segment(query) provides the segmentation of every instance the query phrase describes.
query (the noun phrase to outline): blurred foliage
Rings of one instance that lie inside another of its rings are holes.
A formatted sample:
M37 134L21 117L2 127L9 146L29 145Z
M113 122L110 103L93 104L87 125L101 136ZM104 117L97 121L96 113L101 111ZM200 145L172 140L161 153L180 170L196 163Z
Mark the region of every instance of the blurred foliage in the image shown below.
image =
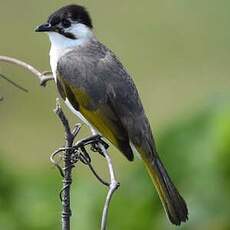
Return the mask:
M154 129L159 152L175 182L188 202L190 214L190 221L178 229L194 230L230 230L229 210L230 174L230 107L229 103L230 67L230 50L229 15L230 1L195 0L191 1L153 0L100 1L78 0L76 3L85 5L92 15L97 37L115 52L130 72L139 90L145 109ZM44 230L60 228L60 204L58 197L61 180L56 171L52 169L47 155L63 143L63 130L52 111L55 105L56 89L52 82L43 90L31 75L18 67L0 64L0 72L29 89L29 95L19 91L0 79L0 96L4 96L4 100L0 102L0 229L9 230ZM128 162L112 146L110 150L121 187L114 196L109 215L109 230L152 229L160 230L177 229L168 222L155 191L140 161ZM43 70L49 70L49 44L47 36L33 32L35 27L46 20L49 14L55 9L67 3L63 0L46 1L12 0L5 1L0 0L0 12L1 32L0 55L14 56L26 61ZM73 229L82 229L87 230L98 229L106 191L83 166L79 166L75 169L72 200L73 214L72 223ZM105 176L106 167L101 159L93 158L99 172ZM73 125L77 119L67 110L65 110ZM81 135L87 135L85 130Z
M230 226L229 214L230 210L229 194L230 190L229 174L230 164L229 144L230 134L230 106L228 97L225 104L221 99L212 104L200 112L185 120L176 122L162 132L159 143L159 151L168 155L161 154L163 159L176 183L181 190L188 203L190 215L189 222L177 228L189 230L197 229L222 230L228 230ZM58 199L58 189L61 179L57 177L58 173L48 169L38 174L24 174L12 173L1 161L0 174L0 226L7 230L26 229L46 230L59 228L60 205ZM109 229L131 229L135 230L144 229L176 229L167 222L155 191L140 162L136 162L138 167L126 174L121 182L121 186L115 195L111 207L109 217ZM81 177L74 175L74 183L72 204L73 208L73 216L72 221L73 229L98 229L104 200L106 193L105 189L94 180Z

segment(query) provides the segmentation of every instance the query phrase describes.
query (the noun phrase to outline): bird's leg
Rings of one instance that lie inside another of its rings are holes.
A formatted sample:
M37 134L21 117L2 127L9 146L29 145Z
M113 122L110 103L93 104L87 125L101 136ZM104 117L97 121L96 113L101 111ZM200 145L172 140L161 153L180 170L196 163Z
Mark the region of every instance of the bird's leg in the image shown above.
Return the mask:
M45 71L41 73L40 77L41 77L40 81L40 85L44 87L45 87L47 82L51 80L55 80L54 79L53 75L51 71Z
M79 140L73 147L79 148L79 147L88 145L94 142L100 140L98 139L102 137L98 134L94 135L93 135L89 137Z
M79 149L77 148L85 149L85 146L90 145L91 145L91 150L95 152L99 152L100 154L104 156L104 155L101 150L101 149L98 145L99 143L103 145L106 148L104 149L108 149L109 145L103 140L102 141L102 136L98 134L94 135L93 135L87 138L85 138L77 142L73 147L74 148Z
M93 135L93 136L86 138L80 141L75 145L73 147L72 162L74 164L79 161L86 165L87 165L94 175L98 180L100 182L104 185L108 187L109 187L110 184L103 179L95 170L92 164L90 156L85 147L90 144L92 145L91 147L91 151L93 147L95 149L92 151L96 152L96 151L102 154L101 149L99 146L103 146L104 148L104 149L109 147L107 143L102 140L100 135ZM104 153L103 156L105 157ZM106 147L104 147L105 144Z
M91 151L96 152L97 152L103 156L104 158L105 156L102 150L101 149L100 144L102 144L106 150L110 147L109 146L106 142L101 139L101 141L100 142L96 142L91 144L91 149L90 147Z
M103 140L101 135L98 134L98 138L95 140L96 141L91 143L91 148L90 148L93 152L97 152L100 153L104 158L105 156L102 150L101 149L100 144L102 144L106 150L109 148L109 145Z
M67 150L72 151L71 156L71 160L72 164L74 164L78 161L80 160L83 163L87 165L88 165L91 163L91 159L89 154L86 149L87 144L88 145L91 145L91 148L90 148L93 152L97 152L101 154L104 158L104 155L99 146L101 144L103 145L105 149L108 149L109 145L103 140L101 139L101 135L97 134L81 140L71 147L64 147L60 148L53 153L50 158L52 162L53 163L57 166L60 171L60 167L61 168L54 159L57 155L62 154L62 152L67 151ZM62 175L64 174L62 173L61 173Z

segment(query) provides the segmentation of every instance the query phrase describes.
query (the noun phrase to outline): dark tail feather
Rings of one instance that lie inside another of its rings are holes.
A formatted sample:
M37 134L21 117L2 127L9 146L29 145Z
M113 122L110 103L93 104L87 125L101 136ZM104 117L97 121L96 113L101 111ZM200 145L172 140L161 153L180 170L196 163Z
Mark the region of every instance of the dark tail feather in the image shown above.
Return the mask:
M157 190L165 210L167 214L169 219L172 223L176 225L180 225L182 223L180 222L185 222L188 218L188 210L186 204L184 200L179 193L174 185L162 163L159 157L155 157L153 161L151 161L147 159L143 159L154 184Z

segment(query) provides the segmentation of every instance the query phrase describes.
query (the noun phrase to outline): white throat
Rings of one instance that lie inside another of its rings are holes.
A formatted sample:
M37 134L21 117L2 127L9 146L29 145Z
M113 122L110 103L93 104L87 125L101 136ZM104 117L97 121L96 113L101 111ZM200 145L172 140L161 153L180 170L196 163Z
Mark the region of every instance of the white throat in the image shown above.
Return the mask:
M83 24L79 23L75 24L73 24L70 28L66 29L66 32L69 32L75 35L76 39L70 39L58 33L54 32L48 32L48 35L51 43L50 54L49 52L50 58L50 64L55 81L56 81L56 74L57 64L60 58L66 53L76 47L84 45L89 40L94 37L92 30Z

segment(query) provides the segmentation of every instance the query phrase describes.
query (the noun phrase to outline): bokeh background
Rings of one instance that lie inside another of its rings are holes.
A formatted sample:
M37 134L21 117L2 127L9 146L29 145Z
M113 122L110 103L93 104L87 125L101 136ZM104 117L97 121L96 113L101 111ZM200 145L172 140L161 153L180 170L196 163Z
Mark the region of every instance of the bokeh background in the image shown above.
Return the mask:
M154 131L159 152L173 179L188 203L190 217L188 222L180 227L171 226L165 216L159 200L141 161L128 162L113 147L110 151L121 187L112 200L109 216L109 229L134 230L145 229L166 230L170 229L197 230L230 230L230 92L230 31L229 27L230 15L230 1L195 0L191 1L153 0L125 0L107 1L81 0L72 2L85 5L92 15L97 37L114 51L128 69L138 87L144 105ZM55 86L52 82L45 88L40 87L37 80L32 75L17 67L0 63L0 72L29 89L29 93L20 92L0 78L0 95L4 96L4 101L0 102L0 228L6 230L41 230L60 229L60 204L58 195L61 185L61 178L49 161L49 154L63 144L63 129L53 111L57 94ZM8 55L27 61L41 70L49 70L49 42L46 35L34 33L35 26L45 21L52 11L70 2L57 0L49 1L10 0L6 1L0 0L0 23L1 27L0 46L0 55ZM106 189L100 185L84 166L80 165L74 169L74 182L72 194L72 229L81 229L88 230L99 229L100 220ZM98 157L94 157L95 166L100 173L106 177L106 164ZM72 125L78 121L69 111L64 109ZM84 129L81 135L86 135L88 130Z

